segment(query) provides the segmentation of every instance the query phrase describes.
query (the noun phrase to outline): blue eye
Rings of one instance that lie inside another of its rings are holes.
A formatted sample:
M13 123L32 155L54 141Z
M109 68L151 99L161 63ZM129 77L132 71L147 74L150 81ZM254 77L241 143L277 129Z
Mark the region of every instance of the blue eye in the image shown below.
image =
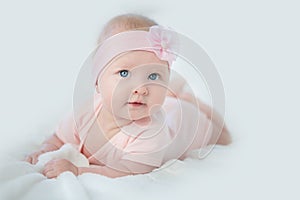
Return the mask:
M148 78L148 79L153 80L157 80L159 78L159 74L155 73L153 73L149 75Z
M123 77L127 77L129 74L128 70L122 70L120 71L119 72L120 76Z

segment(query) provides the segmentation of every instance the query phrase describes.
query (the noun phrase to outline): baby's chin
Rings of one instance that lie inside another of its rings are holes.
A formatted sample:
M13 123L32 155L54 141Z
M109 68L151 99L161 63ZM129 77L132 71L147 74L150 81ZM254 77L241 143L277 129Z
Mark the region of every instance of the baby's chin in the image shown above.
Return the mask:
M160 111L161 111L162 107L162 105L158 104L154 104L156 105L152 105L149 109L148 107L146 112L138 112L138 111L136 112L132 111L134 112L129 112L128 115L129 117L127 118L134 121L143 120L146 118L151 118L151 116Z
M151 117L156 113L162 110L162 105L156 104L157 105L152 105L150 109L149 108L142 111L143 110L134 110L122 109L116 110L113 113L114 118L118 121L125 121L139 123L143 123L147 121L151 121Z
M151 115L147 114L143 114L145 115L134 115L120 116L121 117L126 120L137 122L135 121L142 121L151 117Z

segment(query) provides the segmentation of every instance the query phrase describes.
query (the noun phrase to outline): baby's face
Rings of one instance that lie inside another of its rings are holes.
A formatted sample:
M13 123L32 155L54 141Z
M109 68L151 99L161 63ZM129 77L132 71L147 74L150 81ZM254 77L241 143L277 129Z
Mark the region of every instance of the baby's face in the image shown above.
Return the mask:
M132 120L137 120L151 115L151 113L156 111L163 103L166 95L170 72L168 68L167 62L159 60L154 53L145 51L132 51L122 55L109 64L101 74L98 80L99 91L103 100L103 104L107 110L111 112L114 116Z

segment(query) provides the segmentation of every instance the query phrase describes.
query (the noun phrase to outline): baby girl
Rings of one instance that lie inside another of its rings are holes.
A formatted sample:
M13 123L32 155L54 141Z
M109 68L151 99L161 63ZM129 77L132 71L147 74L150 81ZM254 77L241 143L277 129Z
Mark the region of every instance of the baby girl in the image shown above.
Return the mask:
M118 177L127 175L147 173L161 166L170 159L184 159L193 150L212 144L219 144L224 145L229 144L231 140L227 130L221 121L220 117L212 116L212 109L189 93L170 89L174 83L169 81L172 63L175 59L174 55L164 50L175 44L176 40L171 39L163 43L155 43L155 40L159 40L159 35L166 30L154 22L154 21L139 15L128 14L115 17L107 23L102 32L99 39L100 44L94 55L93 81L95 85L94 108L93 112L85 112L75 121L74 113L60 123L53 135L44 142L40 150L28 156L26 160L32 164L36 164L39 156L44 153L60 149L65 143L70 143L89 160L89 167L78 167L66 159L57 159L50 161L44 166L43 173L47 178L53 178L66 171L79 175L87 172L100 174L110 177ZM156 45L156 49L146 48L149 44Z

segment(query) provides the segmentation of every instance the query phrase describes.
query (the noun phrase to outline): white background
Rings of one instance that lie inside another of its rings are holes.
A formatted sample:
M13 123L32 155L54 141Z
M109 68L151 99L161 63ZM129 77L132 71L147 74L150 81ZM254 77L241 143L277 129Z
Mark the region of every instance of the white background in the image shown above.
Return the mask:
M198 42L207 52L216 65L223 79L226 97L226 121L234 139L233 150L229 156L233 157L230 174L226 180L222 180L224 187L218 185L213 192L226 189L222 196L226 199L270 199L299 199L300 164L299 160L300 146L299 116L300 108L299 82L300 22L300 4L296 1L268 1L264 0L242 1L235 0L223 1L194 1L190 0L180 1L169 0L163 1L114 0L104 1L74 1L69 0L61 1L56 0L48 1L29 0L25 1L2 1L0 3L0 89L1 93L0 104L0 117L1 151L6 152L18 145L26 145L30 138L51 133L55 126L72 107L73 89L81 64L95 46L98 34L106 21L115 15L130 12L146 15L163 25L169 26ZM201 187L198 192L201 198ZM218 181L218 176L212 178Z

